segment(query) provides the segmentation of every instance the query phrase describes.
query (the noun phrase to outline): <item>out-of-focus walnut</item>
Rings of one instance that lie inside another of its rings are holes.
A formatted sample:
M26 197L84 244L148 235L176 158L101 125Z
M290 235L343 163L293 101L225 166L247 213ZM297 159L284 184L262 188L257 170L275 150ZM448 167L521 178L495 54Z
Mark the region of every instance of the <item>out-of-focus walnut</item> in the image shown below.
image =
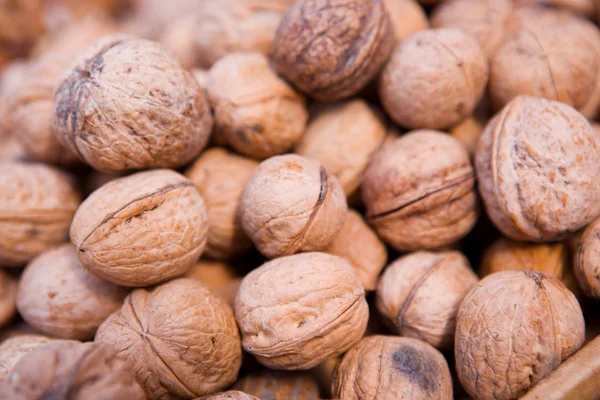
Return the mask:
M333 391L335 396L341 399L421 400L437 399L442 400L449 400L453 399L452 390L452 380L447 363L443 355L429 344L412 338L380 336L371 336L364 339L344 356L334 375Z
M566 238L589 223L600 214L600 202L588 200L600 197L600 182L597 178L600 174L600 137L595 135L588 121L572 107L559 102L519 95L489 122L480 142L475 159L479 190L486 207L487 214L498 229L511 239L523 241L554 241Z
M192 69L192 73L198 84L202 89L206 89L207 82L208 76L208 71L204 69L198 68Z
M452 136L464 145L472 160L474 156L481 136L491 116L491 111L486 96L476 108L473 114L457 125L454 126L449 132Z
M54 99L55 105L54 129L61 143L70 149L86 162L96 169L105 171L182 166L193 159L207 145L212 125L212 118L205 94L192 75L181 67L178 61L156 43L121 35L105 37L85 51L71 71L57 86Z
M262 400L257 397L235 390L225 392L203 397L199 400Z
M311 370L311 371L317 379L319 381L322 393L322 394L327 396L321 398L331 398L332 396L331 389L333 385L333 377L335 370L339 364L343 356L337 356L339 357L334 357L327 360Z
M17 284L17 278L0 268L0 327L5 325L15 316L16 312Z
M414 0L383 0L383 4L385 5L389 18L396 43L400 42L412 34L429 28L429 23L426 15L422 7Z
M13 137L14 130L12 126L12 115L9 109L12 101L23 80L26 79L29 67L29 63L24 61L14 61L2 68L0 78L0 141L8 140L8 138Z
M478 399L516 399L526 392L529 388L542 379L579 348L584 342L584 321L581 309L574 295L555 277L542 273L530 271L502 271L486 277L465 297L459 309L455 339L455 353L457 373L461 384L471 397Z
M11 267L20 267L41 253L66 241L69 227L81 198L74 188L73 181L70 176L52 167L41 164L29 164L18 162L0 162L0 231L0 266Z
M382 0L296 0L286 13L276 33L273 49L273 63L277 71L301 90L317 100L337 100L349 97L359 92L374 78L389 57L394 44L394 33Z
M524 29L533 28L538 29L550 27L559 25L577 18L570 11L547 7L526 5L514 7L507 21L505 28L505 41L510 39Z
M585 17L589 17L593 16L595 11L594 0L512 0L515 4L520 6L535 5L546 7L548 6L561 9L575 13Z
M26 56L31 47L44 31L43 10L45 0L2 0L0 3L0 66L10 58Z
M28 156L25 150L21 144L13 135L10 135L5 137L0 137L0 162L7 161L17 162L20 161L28 161Z
M86 197L106 184L116 179L126 176L126 173L110 173L91 170L89 174L84 178L83 187L84 185L84 193Z
M185 277L195 279L205 284L224 299L226 303L233 307L238 289L241 283L241 279L238 274L231 265L218 261L201 260L186 273Z
M0 344L0 385L2 384L13 368L22 357L38 347L43 346L55 340L45 336L30 334L25 334L8 338Z
M339 257L323 253L305 253L279 258L269 262L249 273L243 280L235 302L236 319L242 333L244 349L255 356L259 362L270 368L285 369L309 369L330 358L341 354L358 342L363 335L367 325L369 312L364 290L352 267Z
M586 228L579 242L578 247L576 252L574 269L576 278L581 288L586 295L597 299L600 298L600 219L597 219Z
M243 229L261 253L270 258L306 251L322 250L330 245L344 225L347 212L346 199L338 180L327 172L321 163L301 156L289 154L271 158L261 163L255 171L243 194L240 213Z
M234 386L235 388L265 400L316 400L320 399L318 382L313 375L307 372L291 372L268 370L263 370L253 373L239 380Z
M383 106L395 122L407 128L419 128L438 129L447 128L460 122L472 113L482 95L488 80L488 63L485 55L475 38L455 28L441 28L418 32L401 42L396 48L381 75L379 92Z
M173 170L155 170L138 173L111 181L93 193L82 203L74 217L70 232L71 240L76 248L79 259L84 267L97 276L123 286L148 286L183 274L189 270L200 257L206 244L208 228L208 216L204 202L192 182Z
M467 152L460 142L443 132L424 130L417 130L409 133L382 148L374 157L364 174L361 188L363 199L367 209L367 219L375 228L379 236L386 242L401 251L438 248L459 240L473 228L479 214L479 209L475 187L474 171Z
M101 325L96 336L96 342L107 344L121 358L129 361L149 400L178 397L189 399L217 392L231 385L236 379L241 365L242 357L239 334L231 308L205 286L192 279L177 279L159 286L153 290L137 289L126 298L121 310L110 317Z

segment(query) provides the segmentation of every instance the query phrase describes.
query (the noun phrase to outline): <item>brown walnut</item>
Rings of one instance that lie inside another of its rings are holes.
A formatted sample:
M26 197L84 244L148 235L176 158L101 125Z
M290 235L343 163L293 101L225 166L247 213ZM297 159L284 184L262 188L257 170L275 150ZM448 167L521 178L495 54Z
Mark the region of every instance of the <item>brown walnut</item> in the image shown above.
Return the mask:
M232 266L219 261L201 260L186 273L185 277L194 279L199 281L206 285L222 298L229 306L234 307L235 299L238 290L241 283L241 279L238 274Z
M426 13L416 0L382 0L387 10L392 29L396 43L400 42L412 34L429 28L429 24Z
M586 228L580 241L576 252L574 268L575 274L580 287L586 295L597 299L600 298L600 219L597 219Z
M0 345L0 385L2 384L13 368L22 357L38 347L43 346L55 340L45 336L32 334L24 334L5 339Z
M534 5L550 8L556 8L571 12L585 17L589 17L593 16L595 7L594 4L594 0L512 0L517 5Z
M292 372L284 371L262 370L250 374L236 382L234 387L245 392L258 397L264 400L320 400L318 382L313 375L308 372L300 372L296 371Z
M204 397L199 400L262 400L255 396L248 394L235 390L224 392Z
M32 46L43 33L45 29L44 22L44 0L2 0L0 3L0 66L10 59L16 57L22 57L26 56Z
M481 136L491 116L491 111L486 97L485 97L476 108L473 114L451 129L449 131L450 135L463 144L467 150L471 159L474 157Z
M15 316L16 312L17 284L17 278L4 270L0 269L0 327L6 325Z

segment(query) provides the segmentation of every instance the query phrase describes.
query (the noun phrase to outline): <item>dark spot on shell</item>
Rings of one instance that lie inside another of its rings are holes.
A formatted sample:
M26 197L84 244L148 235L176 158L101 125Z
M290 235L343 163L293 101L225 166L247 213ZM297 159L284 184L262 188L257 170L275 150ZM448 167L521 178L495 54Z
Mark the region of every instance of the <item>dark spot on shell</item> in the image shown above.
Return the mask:
M464 103L462 102L461 102L457 104L456 108L456 112L460 114L460 112L461 114L464 107Z
M131 126L128 126L130 133L130 134L135 135L137 136L138 134L136 130Z
M393 365L394 369L407 377L411 382L415 383L425 391L432 393L437 387L436 383L440 373L438 365L432 360L422 354L417 350L410 346L401 346L396 350L392 356Z
M36 227L32 227L27 231L27 235L31 237L37 237L40 233L40 232Z
M236 131L236 135L240 141L241 142L244 144L248 144L249 142L246 136L246 133L244 129L239 129Z
M216 344L216 340L215 337L211 337L211 341L214 346Z
M132 72L132 68L130 66L128 69L127 67L126 73L131 73Z
M459 68L463 67L463 62L458 62L457 65Z
M285 162L282 166L283 169L288 169L292 171L298 172L302 172L303 170L302 166L295 162Z
M262 125L258 124L256 126L255 124L252 128L256 133L261 134L264 132L264 127Z
M47 295L48 298L51 299L55 298L57 294L57 292L52 291L54 292L49 292Z
M541 273L530 271L525 270L523 273L534 281L539 288L543 288L542 281L544 277L545 276Z

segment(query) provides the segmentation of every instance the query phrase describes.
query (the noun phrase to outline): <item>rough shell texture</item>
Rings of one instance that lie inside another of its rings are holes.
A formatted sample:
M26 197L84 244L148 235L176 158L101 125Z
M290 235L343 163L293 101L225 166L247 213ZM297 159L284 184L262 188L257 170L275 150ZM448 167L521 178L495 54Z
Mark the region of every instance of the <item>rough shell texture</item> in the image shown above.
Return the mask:
M514 399L523 394L533 385L542 379L580 347L584 341L584 322L580 307L575 297L557 278L541 273L529 271L502 271L484 278L467 296L461 304L457 318L457 326L455 340L455 353L457 373L463 387L474 399Z
M176 172L169 170L155 170L139 173L111 181L89 196L77 211L71 227L71 241L75 245L81 264L94 275L123 286L148 286L185 273L199 258L206 244L208 228L208 216L204 202L192 182Z
M201 398L201 400L261 400L261 399L252 395L241 392L242 391L233 390L229 391L212 395L205 397Z
M73 341L58 341L34 349L20 359L0 388L0 395L4 398L16 400L24 400L48 398L66 398L77 400L97 399L102 400L141 400L145 399L143 391L134 378L129 364L115 358L108 347L92 343L81 343Z
M181 166L192 160L207 144L212 126L212 118L206 97L191 74L182 68L177 60L154 42L122 36L110 36L102 39L82 56L71 71L58 86L55 93L55 109L54 130L61 142L94 168L108 171Z
M149 399L192 398L214 393L227 387L235 381L241 365L242 357L239 334L231 308L208 288L193 279L178 279L159 286L152 291L137 289L126 298L121 310L107 319L97 332L96 341L110 346L122 358L132 363L134 372Z
M364 290L358 277L347 263L339 257L323 253L307 253L282 257L267 263L246 275L238 292L235 304L236 319L242 333L244 349L255 356L260 362L270 368L283 369L309 369L334 356L341 354L359 341L365 332L369 313Z
M361 175L375 152L381 147L386 137L387 129L383 116L362 100L357 99L346 102L320 105L315 111L304 135L296 147L295 152L303 156L318 160L323 164L327 171L337 177L345 193L349 198L356 192L360 184Z
M29 334L25 334L8 338L0 344L0 384L2 384L13 368L22 357L36 348L44 345L50 343L53 339L40 335Z
M107 317L120 308L127 293L126 290L92 275L82 267L71 244L66 244L58 248L45 252L29 263L20 278L17 301L17 307L24 320L41 331L50 335L67 339L77 339L82 340L91 339L100 325Z
M311 373L303 372L290 372L267 370L263 370L251 374L238 381L234 386L235 388L258 397L264 400L316 400L320 399L318 382Z
M305 104L305 99L292 88L272 70L266 57L259 53L235 53L227 56L217 62L209 71L206 84L208 96L215 115L215 130L218 136L224 138L228 144L240 153L258 159L262 159L288 151L300 138L304 131L308 115Z
M426 343L412 338L377 336L371 336L364 339L344 356L334 375L333 392L340 399L421 400L449 400L453 398L452 391L452 380L448 366L443 355L433 347Z
M418 32L401 42L394 51L380 78L380 95L383 106L395 122L408 128L419 128L440 129L449 127L460 122L472 113L482 95L488 81L488 65L486 56L475 39L459 30L452 28L441 28Z
M358 93L379 71L390 55L394 42L391 24L382 0L297 0L288 10L277 31L273 47L273 62L277 70L297 87L318 100L333 100L345 98Z
M428 248L437 248L451 243L461 238L471 230L480 214L475 187L474 171L465 148L455 139L443 132L422 130L409 133L382 148L374 157L364 174L361 188L363 200L367 210L367 219L375 228L380 237L398 250L410 250Z
M384 0L382 1L386 8L392 28L393 34L397 44L412 34L429 28L429 24L425 12L416 0Z
M481 139L475 159L479 190L484 201L489 218L505 235L515 240L528 241L552 241L564 238L591 222L600 212L600 203L587 200L600 197L600 182L597 178L600 174L600 140L584 117L571 107L562 103L520 95L510 103L490 121Z
M0 269L0 327L5 325L15 316L16 312L17 284L17 278L5 271Z
M586 295L595 298L600 298L600 219L595 221L586 228L579 244L576 254L574 269L576 278L581 288Z
M0 162L0 231L0 265L17 267L23 265L44 251L67 241L67 234L71 221L80 201L79 195L75 190L71 177L56 169L42 164L28 164L17 162Z
M319 162L300 156L290 154L271 158L261 163L255 171L243 194L241 206L241 219L243 228L261 253L270 258L291 254L302 251L312 251L324 249L333 241L345 222L347 211L346 199L338 180L327 172Z

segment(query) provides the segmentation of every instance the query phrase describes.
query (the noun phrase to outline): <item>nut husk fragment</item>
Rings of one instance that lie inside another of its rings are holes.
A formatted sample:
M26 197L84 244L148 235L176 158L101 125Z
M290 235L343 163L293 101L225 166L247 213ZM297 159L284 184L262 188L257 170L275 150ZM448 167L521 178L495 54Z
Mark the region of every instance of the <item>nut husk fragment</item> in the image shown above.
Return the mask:
M292 372L284 371L262 370L250 374L236 382L234 388L238 389L258 397L264 400L316 400L320 399L318 382L313 375L307 372L300 372L296 371Z

